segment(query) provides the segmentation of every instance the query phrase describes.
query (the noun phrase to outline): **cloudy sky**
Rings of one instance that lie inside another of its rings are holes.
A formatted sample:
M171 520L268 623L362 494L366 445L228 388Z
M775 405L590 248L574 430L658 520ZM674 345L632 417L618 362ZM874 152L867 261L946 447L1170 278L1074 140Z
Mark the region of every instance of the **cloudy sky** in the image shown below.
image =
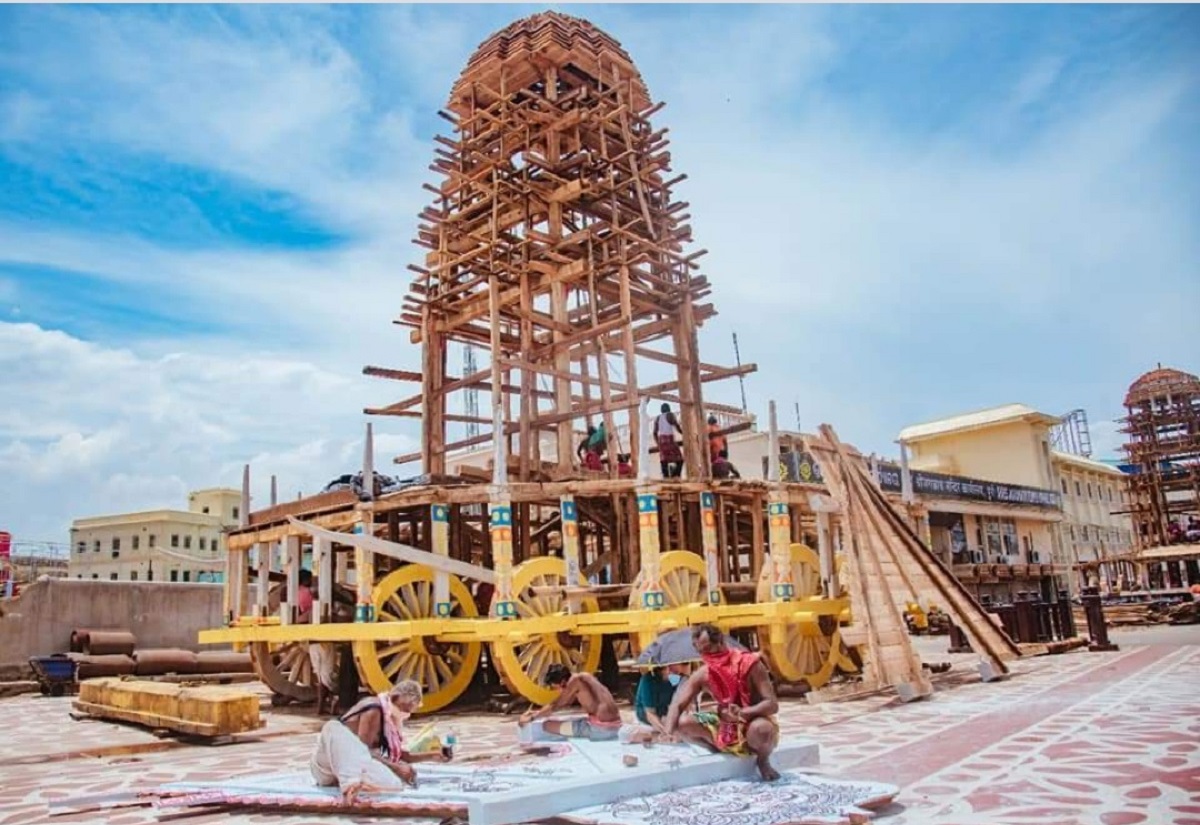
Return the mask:
M1193 7L815 7L561 6L596 23L626 45L663 109L656 122L671 128L675 169L690 175L677 194L692 203L693 225L721 314L700 335L705 360L732 363L731 331L760 371L746 382L752 411L776 398L792 426L797 402L805 429L825 420L862 448L890 454L896 433L907 424L1016 400L1053 413L1087 409L1100 456L1112 454L1124 388L1155 362L1200 370L1200 9ZM258 503L273 472L286 496L313 489L360 462L364 406L396 400L402 388L359 374L364 363L414 368L418 353L393 323L418 249L411 242L447 92L476 44L513 19L545 7L493 6L0 7L0 527L25 540L65 540L72 517L183 504L188 488L239 484L242 463L252 463ZM386 419L377 424L379 462L416 446L416 422ZM736 381L713 398L737 403Z

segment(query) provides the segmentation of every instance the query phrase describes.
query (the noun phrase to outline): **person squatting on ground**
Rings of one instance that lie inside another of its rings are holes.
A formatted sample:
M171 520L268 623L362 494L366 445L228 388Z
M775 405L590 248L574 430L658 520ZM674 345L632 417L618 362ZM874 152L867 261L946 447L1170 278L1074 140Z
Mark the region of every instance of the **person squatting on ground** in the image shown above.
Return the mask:
M778 703L769 673L759 654L730 648L726 643L722 631L713 625L701 624L692 629L692 639L704 663L675 693L665 725L668 734L678 733L688 741L703 745L717 752L755 757L758 769L764 780L773 781L781 776L770 763L770 755L778 745L779 729L775 716L778 711ZM719 703L716 711L682 712L705 689Z
M573 674L562 664L553 664L548 668L543 681L547 687L560 689L559 695L549 704L537 711L528 711L520 717L519 723L521 727L577 704L587 713L586 717L562 720L548 720L541 726L544 733L563 738L572 737L598 741L617 740L622 725L620 713L615 700L610 691L593 675L586 673Z
M419 683L410 680L398 683L387 693L363 699L337 720L331 720L322 727L310 764L310 771L318 786L338 786L345 804L353 804L360 793L397 792L416 785L416 772L411 763L430 761L448 762L449 757L440 751L415 755L404 750L401 725L421 705L422 689Z

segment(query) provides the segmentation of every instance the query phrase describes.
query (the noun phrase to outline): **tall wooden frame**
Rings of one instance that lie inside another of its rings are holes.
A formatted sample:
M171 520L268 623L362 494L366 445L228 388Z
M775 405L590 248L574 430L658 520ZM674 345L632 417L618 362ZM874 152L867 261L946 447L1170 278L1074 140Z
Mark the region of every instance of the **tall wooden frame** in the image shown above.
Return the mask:
M428 250L423 264L408 267L416 273L398 321L423 348L420 373L367 366L366 373L421 384L420 393L366 413L422 418L421 452L395 458L400 464L419 458L426 474L445 474L448 453L505 439L510 477L521 481L557 479L573 472L576 438L585 425L603 421L610 436L622 429L628 442L617 445L638 461L640 431L631 415L644 400L667 402L678 410L688 477L703 480L711 475L705 437L705 412L740 413L739 408L703 403L703 384L755 371L755 364L730 369L699 361L697 329L716 312L697 261L706 250L686 251L692 235L686 203L674 200L671 189L687 176L672 176L666 129L654 129L650 117L658 111L631 59L616 41L585 21L550 11L518 21L484 41L468 63L441 115L453 125L453 137L439 137L432 170L441 177L432 204L422 212L416 243ZM449 344L474 345L490 355L490 366L467 376L447 373ZM453 396L472 390L491 394L491 415L456 415ZM481 434L456 441L448 439L447 423L481 424ZM671 380L644 384L648 361L674 372Z

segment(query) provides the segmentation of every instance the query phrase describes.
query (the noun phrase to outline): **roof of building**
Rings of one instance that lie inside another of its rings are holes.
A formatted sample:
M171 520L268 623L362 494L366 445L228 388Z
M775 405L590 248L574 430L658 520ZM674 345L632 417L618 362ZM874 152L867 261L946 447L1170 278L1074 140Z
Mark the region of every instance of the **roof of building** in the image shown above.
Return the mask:
M1153 398L1181 392L1200 393L1200 379L1195 375L1171 368L1163 368L1160 363L1156 369L1146 372L1130 385L1125 400L1127 406Z
M1067 462L1092 471L1106 474L1119 476L1124 474L1119 468L1110 464L1083 456L1052 449L1051 454L1054 460Z
M1058 423L1061 418L1040 412L1024 404L1011 403L920 424L912 425L904 428L899 435L900 441L911 442L963 431L977 429L1024 420L1033 423L1043 423L1051 426Z

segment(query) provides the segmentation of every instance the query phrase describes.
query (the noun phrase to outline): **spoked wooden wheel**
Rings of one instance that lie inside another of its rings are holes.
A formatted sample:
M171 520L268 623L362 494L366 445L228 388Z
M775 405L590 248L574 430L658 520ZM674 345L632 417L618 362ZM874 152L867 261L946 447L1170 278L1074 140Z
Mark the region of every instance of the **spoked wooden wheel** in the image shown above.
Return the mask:
M704 557L696 553L684 550L674 550L660 554L660 578L665 600L664 609L669 609L707 604L708 596L707 574ZM635 657L658 636L658 631L643 631L629 634L631 650ZM631 609L642 609L642 596L650 585L639 575L632 588L629 605Z
M385 692L398 682L411 679L422 684L424 691L420 712L432 712L447 706L461 695L469 685L479 664L481 643L442 643L433 637L413 636L380 641L364 640L354 642L354 653L361 675L375 693ZM372 595L377 622L409 621L435 618L434 587L435 574L432 569L411 563L394 571L377 583ZM479 614L469 591L458 577L449 576L451 618L474 618Z
M313 701L316 696L316 679L308 652L308 643L298 641L279 644L255 642L250 645L250 654L253 667L257 677L275 693L299 702Z
M804 682L814 689L825 686L844 659L840 633L836 620L824 622L814 620L769 625L758 628L759 646L775 673L786 682ZM796 599L814 598L820 595L820 570L818 554L804 544L791 544L789 550L789 560L791 567L791 579L795 587ZM772 600L773 577L770 565L764 565L757 587L757 600L761 603Z
M573 672L593 672L598 668L601 656L601 638L597 636L582 636L565 633L520 634L515 640L502 639L491 643L492 658L505 685L510 691L536 704L547 704L557 695L557 691L545 687L542 682L546 672L552 664L562 664ZM562 588L568 579L565 560L555 557L538 557L524 562L514 570L512 591L520 620L527 620L560 614L567 610L567 602L560 590L539 592L541 588ZM595 598L586 598L581 601L583 612L598 612L599 606Z

